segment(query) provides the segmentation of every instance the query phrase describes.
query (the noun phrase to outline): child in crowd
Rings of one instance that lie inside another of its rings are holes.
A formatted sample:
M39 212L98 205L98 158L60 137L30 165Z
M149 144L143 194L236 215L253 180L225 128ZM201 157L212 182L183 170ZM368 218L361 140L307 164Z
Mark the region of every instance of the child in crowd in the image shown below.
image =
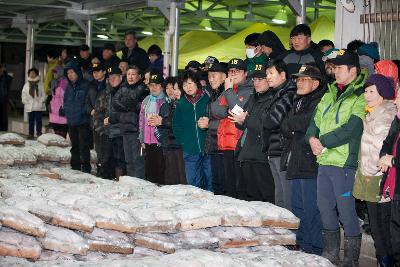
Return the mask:
M24 105L24 111L28 113L29 129L29 134L28 139L34 139L35 126L36 124L36 136L39 137L42 133L42 112L46 110L45 106L46 94L45 96L43 85L40 81L39 71L35 68L28 69L28 80L23 87L21 95L22 102Z

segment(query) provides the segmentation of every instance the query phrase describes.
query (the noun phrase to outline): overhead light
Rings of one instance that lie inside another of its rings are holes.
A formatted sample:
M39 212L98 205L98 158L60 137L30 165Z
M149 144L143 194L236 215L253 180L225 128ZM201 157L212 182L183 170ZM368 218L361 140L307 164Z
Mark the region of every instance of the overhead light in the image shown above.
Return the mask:
M141 33L145 35L153 35L152 29L149 27L147 27L143 29Z
M106 20L108 18L106 17L98 17L100 18L96 18L96 21Z
M272 22L276 23L277 24L286 24L288 20L287 15L286 9L283 6L277 13L275 16L272 20Z
M116 27L112 24L111 23L110 28L109 34L114 35L118 35L118 31Z
M96 36L101 39L109 39L109 37L107 35L99 34Z
M209 31L213 30L212 29L211 23L209 19L203 19L200 24L200 26L202 26L205 30Z

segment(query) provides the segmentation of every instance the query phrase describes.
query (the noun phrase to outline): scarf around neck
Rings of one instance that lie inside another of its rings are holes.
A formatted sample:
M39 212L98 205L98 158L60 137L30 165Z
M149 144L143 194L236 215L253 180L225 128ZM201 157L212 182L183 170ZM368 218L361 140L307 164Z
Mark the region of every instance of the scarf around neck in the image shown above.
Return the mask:
M33 99L35 96L39 96L38 85L40 78L40 76L38 76L33 79L32 79L28 77L29 87L29 93Z

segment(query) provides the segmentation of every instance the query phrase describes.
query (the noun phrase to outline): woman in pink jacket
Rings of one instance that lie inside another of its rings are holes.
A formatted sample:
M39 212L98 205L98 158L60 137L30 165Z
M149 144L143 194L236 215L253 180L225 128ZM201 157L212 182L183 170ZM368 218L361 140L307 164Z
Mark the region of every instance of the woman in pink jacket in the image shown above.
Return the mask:
M63 108L64 102L64 93L68 84L68 80L63 76L63 67L57 66L53 71L53 75L54 79L51 86L52 98L49 109L49 120L50 124L54 131L54 133L66 138L67 133L68 131L67 120L65 116Z

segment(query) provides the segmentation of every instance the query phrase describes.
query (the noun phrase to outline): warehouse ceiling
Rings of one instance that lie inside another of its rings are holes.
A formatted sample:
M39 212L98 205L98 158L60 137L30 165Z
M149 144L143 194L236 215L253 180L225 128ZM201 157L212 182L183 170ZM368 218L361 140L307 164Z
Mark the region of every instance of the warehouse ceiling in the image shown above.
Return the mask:
M170 1L149 0L145 1L119 0L33 0L27 1L19 0L0 1L0 42L26 42L26 23L33 23L35 30L35 42L45 44L79 45L85 42L85 32L87 20L91 19L93 23L93 46L99 46L108 41L121 41L126 30L134 29L140 38L146 36L143 32L157 36L162 36L168 21L164 14ZM296 18L292 9L299 4L297 0L272 0L268 1L252 0L245 1L233 0L229 1L217 0L177 0L181 8L180 30L181 34L194 30L209 30L217 32L223 37L227 37L243 29L256 22L273 23L273 19L278 12L283 12L287 14L287 23L281 26L294 27ZM324 15L333 20L335 15L335 0L307 0L307 23L311 22L320 16Z

